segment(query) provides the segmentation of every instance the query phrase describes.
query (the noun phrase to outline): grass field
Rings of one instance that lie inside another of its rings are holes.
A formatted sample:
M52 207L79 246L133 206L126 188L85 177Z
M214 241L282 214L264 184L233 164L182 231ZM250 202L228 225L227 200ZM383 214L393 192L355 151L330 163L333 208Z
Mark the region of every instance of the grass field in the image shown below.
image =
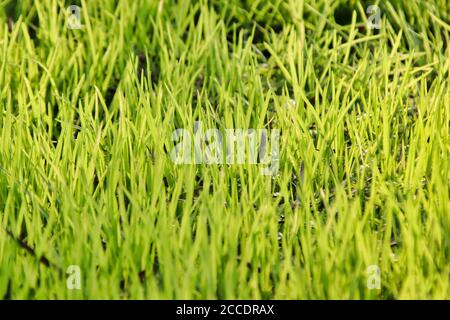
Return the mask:
M445 0L360 1L252 0L176 1L164 0L0 1L0 298L13 299L432 299L450 299L450 4ZM261 174L262 164L178 164L171 159L176 128L194 132L195 123L201 122L204 129L254 129L279 130L279 168L271 175ZM72 4L80 7L82 29L68 29L66 8ZM380 29L369 29L367 9L372 4L380 6Z

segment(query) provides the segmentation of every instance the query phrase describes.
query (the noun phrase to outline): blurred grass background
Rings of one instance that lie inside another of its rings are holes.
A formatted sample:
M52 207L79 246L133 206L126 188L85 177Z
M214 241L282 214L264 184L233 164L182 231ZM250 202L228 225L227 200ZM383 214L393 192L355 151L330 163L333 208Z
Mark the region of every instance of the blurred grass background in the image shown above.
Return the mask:
M450 5L445 1L323 1L228 1L107 0L85 1L0 1L0 281L0 297L7 299L162 299L237 299L450 299L450 137L449 51ZM169 157L174 145L170 135L177 128L193 129L195 121L202 121L205 128L261 128L281 130L280 172L274 177L262 176L258 165L175 165ZM82 271L81 290L68 290L66 267L77 264ZM68 30L66 8L70 5L80 5L82 30ZM381 30L367 30L367 6L377 4L381 13ZM369 290L367 268L376 264L381 269L381 290Z

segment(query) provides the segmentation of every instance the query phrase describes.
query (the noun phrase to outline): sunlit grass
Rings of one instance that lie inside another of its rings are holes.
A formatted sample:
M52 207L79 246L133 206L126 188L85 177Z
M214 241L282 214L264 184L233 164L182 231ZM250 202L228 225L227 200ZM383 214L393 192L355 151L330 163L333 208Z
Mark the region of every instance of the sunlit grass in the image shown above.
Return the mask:
M450 48L450 7L446 1L381 1L382 29L367 30L365 11L370 2L317 0L261 1L124 1L0 1L0 298L16 299L34 298L215 299L360 299L450 298ZM274 177L261 175L259 165L176 165L171 161L172 133L177 127L192 130L197 120L207 128L280 129L280 169ZM82 7L82 30L68 30L64 8L73 3ZM68 290L66 270L69 265L80 265L82 290ZM375 264L381 269L381 290L367 288L367 268Z

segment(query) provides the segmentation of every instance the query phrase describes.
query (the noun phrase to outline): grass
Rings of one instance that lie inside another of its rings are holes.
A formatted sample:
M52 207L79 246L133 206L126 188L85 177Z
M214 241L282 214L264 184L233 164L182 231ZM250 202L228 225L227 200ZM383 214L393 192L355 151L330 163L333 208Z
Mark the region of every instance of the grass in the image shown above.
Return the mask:
M0 0L0 298L9 299L364 299L450 299L450 287L450 6L446 0L358 1L297 0L125 1ZM206 128L280 129L280 169L275 176L260 175L260 165L176 165L169 156L174 146L171 135L176 128L191 130L197 120ZM65 8L72 3L80 5L82 30L67 29ZM381 8L381 30L366 29L366 8L375 2ZM81 270L81 290L68 290L66 268L76 264ZM381 272L381 289L368 289L368 267L376 264Z

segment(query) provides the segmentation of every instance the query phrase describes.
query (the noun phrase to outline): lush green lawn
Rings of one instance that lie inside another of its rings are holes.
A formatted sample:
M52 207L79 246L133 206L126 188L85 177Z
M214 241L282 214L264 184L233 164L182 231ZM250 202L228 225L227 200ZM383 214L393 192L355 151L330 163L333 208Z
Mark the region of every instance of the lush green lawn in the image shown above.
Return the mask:
M368 1L245 0L183 1L158 0L20 1L0 0L0 297L12 299L37 298L113 298L136 299L150 298L359 299L450 298L450 6L446 0L381 1L381 28L371 30L366 26ZM201 121L204 128L280 130L279 170L271 176L261 174L261 164L175 164L171 157L174 130L182 128L192 132L196 121ZM72 3L81 7L82 30L67 29L66 7ZM66 269L71 265L80 266L81 289L68 289ZM373 276L373 268L381 270L380 289L369 289Z

